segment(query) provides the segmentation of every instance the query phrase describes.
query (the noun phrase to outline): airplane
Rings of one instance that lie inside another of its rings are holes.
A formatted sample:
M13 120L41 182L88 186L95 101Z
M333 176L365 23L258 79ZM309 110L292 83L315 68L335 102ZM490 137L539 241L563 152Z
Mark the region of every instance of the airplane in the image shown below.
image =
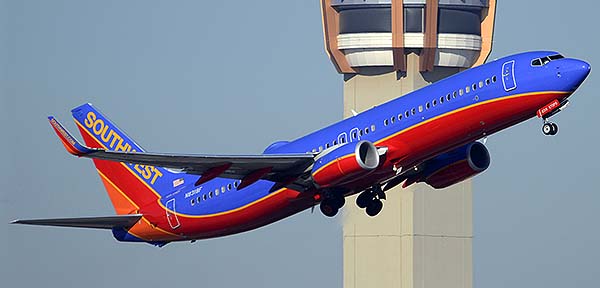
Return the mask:
M92 159L116 212L116 216L20 220L10 222L16 224L42 225L110 229L117 241L149 243L161 247L173 241L192 241L223 236L251 230L269 224L318 205L325 216L334 217L344 205L346 196L358 194L355 203L373 218L382 210L387 190L401 184L404 188L420 181L440 190L481 173L490 166L490 153L480 140L499 131L536 116L542 120L542 133L549 136L558 133L558 126L548 119L568 106L569 98L589 75L592 66L582 60L567 58L554 51L536 51L512 55L464 71L292 141L280 141L269 145L261 155L194 155L147 152L91 104L84 104L71 111L85 144L80 143L51 115L48 120L70 155Z

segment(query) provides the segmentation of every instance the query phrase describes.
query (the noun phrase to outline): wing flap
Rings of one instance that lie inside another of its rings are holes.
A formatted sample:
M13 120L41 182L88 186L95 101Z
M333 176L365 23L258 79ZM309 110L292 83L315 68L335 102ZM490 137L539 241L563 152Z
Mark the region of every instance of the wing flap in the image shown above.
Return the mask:
M70 227L85 228L104 229L123 228L129 228L142 218L143 214L130 214L128 215L118 215L114 216L92 217L64 218L40 219L15 220L10 223L13 224L20 224L30 225L51 226Z

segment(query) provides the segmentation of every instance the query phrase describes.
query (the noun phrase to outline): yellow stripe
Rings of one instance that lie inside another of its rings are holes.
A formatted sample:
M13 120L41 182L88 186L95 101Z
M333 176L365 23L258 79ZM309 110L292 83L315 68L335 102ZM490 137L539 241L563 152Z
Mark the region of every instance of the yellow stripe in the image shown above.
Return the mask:
M507 100L515 98L533 96L544 94L552 94L550 93L559 94L568 94L571 92L557 91L545 91L541 92L537 92L518 94L510 96L498 98L493 99L469 105L462 108L451 111L440 115L406 128L397 132L374 143L375 145L379 144L399 135L400 134L404 133L438 119L444 117L470 109L478 106L487 104L499 101Z
M553 93L558 94L568 94L571 92L557 91L547 91L541 92L526 93L509 96L505 97L497 98L481 102L472 104L468 106L445 113L432 118L401 130L387 137L381 139L374 143L374 145L380 144L390 139L417 128L428 123L447 116L457 113L482 105L504 100L507 100L520 97L534 96L544 94L549 94ZM315 176L324 169L335 163L336 162L331 162L316 170L312 175ZM342 157L340 159L344 159L353 155L353 153Z
M323 170L324 169L335 163L337 163L333 161L331 162L330 162L318 169L313 173L312 172L313 177ZM340 161L350 157L354 156L354 153L349 153L351 154L348 154L337 159Z

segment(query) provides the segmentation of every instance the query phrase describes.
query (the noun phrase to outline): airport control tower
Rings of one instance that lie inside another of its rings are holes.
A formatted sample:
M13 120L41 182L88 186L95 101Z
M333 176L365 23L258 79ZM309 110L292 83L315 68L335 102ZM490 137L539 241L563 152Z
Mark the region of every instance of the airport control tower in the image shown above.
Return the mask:
M496 0L321 0L326 51L338 72L344 75L344 116L350 118L353 110L360 112L405 94L467 68L484 63L491 51ZM383 210L378 216L371 218L349 201L344 210L344 288L379 287L425 287L472 288L472 190L470 180L442 190L435 190L424 184L414 185L406 189L396 188L388 191Z

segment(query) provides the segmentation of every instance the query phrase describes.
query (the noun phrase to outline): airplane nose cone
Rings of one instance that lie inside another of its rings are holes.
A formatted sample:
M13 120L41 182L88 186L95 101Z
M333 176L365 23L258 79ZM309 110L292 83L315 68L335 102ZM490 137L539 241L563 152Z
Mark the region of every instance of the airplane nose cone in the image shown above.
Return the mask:
M575 60L574 68L576 74L578 74L580 83L584 81L590 73L591 71L591 65L585 61L579 60Z
M579 87L588 76L591 71L591 65L584 61L576 59L568 59L564 68L564 78L567 82L565 83L568 89L575 90Z

